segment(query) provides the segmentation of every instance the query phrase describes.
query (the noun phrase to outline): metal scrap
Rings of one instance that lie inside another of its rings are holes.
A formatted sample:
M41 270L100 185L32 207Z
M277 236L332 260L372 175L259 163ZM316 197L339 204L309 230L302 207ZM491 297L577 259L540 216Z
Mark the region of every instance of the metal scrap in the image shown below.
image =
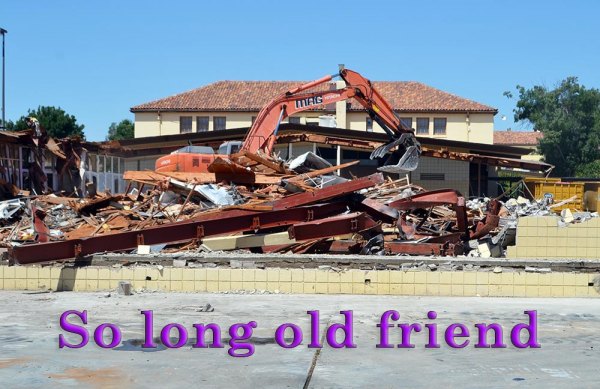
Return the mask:
M519 216L545 213L547 207L526 199L510 200L504 203L493 199L474 199L467 201L459 192L449 189L430 191L410 183L408 178L392 179L379 173L352 179L341 178L335 172L353 165L356 161L334 166L310 152L288 162L243 152L215 164L213 173L187 173L125 172L129 185L124 194L89 192L89 199L54 196L34 196L30 209L22 198L0 203L0 218L9 224L0 234L0 244L9 248L12 261L24 264L79 258L101 252L205 251L212 247L260 252L325 253L358 253L366 255L423 255L452 256L465 254L493 256L504 243ZM580 221L592 216L576 214ZM210 236L210 244L202 244Z

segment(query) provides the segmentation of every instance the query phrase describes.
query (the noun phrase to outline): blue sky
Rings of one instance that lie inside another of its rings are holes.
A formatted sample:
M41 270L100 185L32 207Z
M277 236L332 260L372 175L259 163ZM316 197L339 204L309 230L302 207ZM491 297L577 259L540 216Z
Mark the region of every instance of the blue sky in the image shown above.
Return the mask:
M586 87L600 87L600 2L590 1L338 1L177 1L59 1L3 0L0 4L0 27L6 29L6 118L13 121L39 105L59 106L85 124L85 132L89 140L104 140L110 123L133 117L129 110L131 106L188 90L219 80L311 80L335 72L339 62L373 80L415 80L497 108L496 129L526 129L525 125L512 122L515 101L502 96L504 91L511 90L518 84L526 86L541 84L551 87L567 76L577 76Z

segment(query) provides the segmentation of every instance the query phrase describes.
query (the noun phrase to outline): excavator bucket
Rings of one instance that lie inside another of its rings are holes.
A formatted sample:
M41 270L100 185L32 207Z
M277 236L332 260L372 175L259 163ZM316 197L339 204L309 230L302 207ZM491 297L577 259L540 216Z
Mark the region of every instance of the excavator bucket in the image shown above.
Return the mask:
M381 158L387 155L389 151L397 147L397 148L387 159L384 165L378 168L379 171L396 174L400 174L413 171L417 168L421 151L420 145L412 133L404 133L397 139L389 143L383 145L375 149L371 154L370 159Z

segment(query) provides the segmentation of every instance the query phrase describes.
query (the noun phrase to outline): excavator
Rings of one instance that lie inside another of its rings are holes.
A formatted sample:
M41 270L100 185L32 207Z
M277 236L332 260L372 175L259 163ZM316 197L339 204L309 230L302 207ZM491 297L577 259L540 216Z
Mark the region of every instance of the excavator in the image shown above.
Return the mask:
M227 159L229 155L242 151L271 156L281 121L297 113L341 101L353 98L365 108L372 120L379 124L390 137L390 142L375 149L370 155L370 159L388 157L384 165L378 168L380 171L399 174L416 170L421 152L421 147L414 135L414 130L406 126L399 118L390 105L374 87L370 81L358 73L349 69L342 68L337 74L329 75L292 89L275 98L262 108L246 136L243 142L235 141L226 142L221 145L217 154L209 147L196 146L190 145L158 159L156 165L156 172L207 172L213 161L218 158ZM308 90L329 82L339 76L347 85L340 89L308 92Z

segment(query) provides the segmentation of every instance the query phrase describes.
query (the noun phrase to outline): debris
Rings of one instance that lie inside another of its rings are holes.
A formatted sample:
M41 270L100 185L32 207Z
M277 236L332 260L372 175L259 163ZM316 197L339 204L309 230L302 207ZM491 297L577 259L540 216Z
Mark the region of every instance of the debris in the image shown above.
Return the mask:
M574 220L574 218L572 212L571 213L570 209L564 209L561 211L561 215L563 222L568 223L566 224L573 222Z
M359 163L354 161L335 166L310 151L287 162L275 158L243 151L228 159L211 163L211 173L125 172L129 185L123 194L102 193L88 190L89 198L46 195L0 201L0 245L9 250L9 259L24 264L79 258L101 252L118 252L148 255L160 253L171 256L175 267L216 267L214 263L195 263L190 257L178 258L182 253L217 252L290 253L351 253L365 255L415 255L500 257L517 227L518 217L553 214L545 203L520 197L503 202L489 198L465 199L461 193L450 189L429 191L410 183L407 176L395 180L378 173L348 180L333 173ZM588 212L573 212L564 222L576 223L598 216ZM232 268L265 268L260 261L231 261ZM435 265L429 265L429 270L436 270Z
M147 245L138 245L137 248L137 254L147 255L150 254L151 248L151 246Z
M209 303L205 304L207 305L201 307L196 310L198 312L214 312L214 307Z
M132 286L130 282L128 281L119 281L117 291L118 294L128 296L133 294L132 291Z
M526 272L545 273L549 273L552 271L551 268L539 268L527 266L526 265L525 270Z

